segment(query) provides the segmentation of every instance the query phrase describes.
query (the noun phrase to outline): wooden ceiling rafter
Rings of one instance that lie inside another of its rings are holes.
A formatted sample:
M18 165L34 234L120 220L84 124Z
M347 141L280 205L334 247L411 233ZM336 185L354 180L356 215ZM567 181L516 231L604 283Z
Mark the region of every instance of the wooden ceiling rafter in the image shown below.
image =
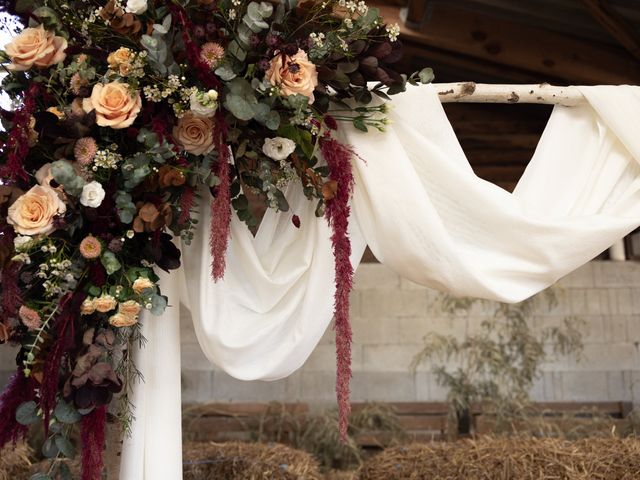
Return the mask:
M640 40L627 24L625 20L615 11L609 7L600 0L581 0L582 3L596 21L603 27L627 50L640 62Z
M377 5L386 21L390 23L400 23L404 43L446 52L452 57L463 56L479 61L514 69L533 72L539 81L547 81L551 78L564 79L567 83L600 84L636 83L640 82L640 64L623 50L563 34L500 19L440 3L436 3L428 20L419 30L408 29L401 21L399 7L383 4Z

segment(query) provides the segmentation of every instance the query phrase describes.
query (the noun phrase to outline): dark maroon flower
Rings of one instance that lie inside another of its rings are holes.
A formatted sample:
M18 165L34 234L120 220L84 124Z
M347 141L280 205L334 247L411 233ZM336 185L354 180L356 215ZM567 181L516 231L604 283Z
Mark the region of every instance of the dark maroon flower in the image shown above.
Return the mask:
M270 68L270 64L269 60L265 59L262 59L258 61L258 68L261 70L266 71Z
M206 31L208 34L212 34L216 32L217 29L215 23L211 22L210 22L206 24Z
M323 119L326 126L331 130L337 130L338 126L337 122L334 117L328 114L326 114Z
M201 38L205 36L206 34L206 32L205 27L201 26L202 25L198 25L194 27L194 33L196 37Z
M108 247L109 250L115 253L119 253L122 249L123 245L123 242L121 238L114 238L109 242Z
M296 228L300 228L301 223L298 215L293 215L292 218L292 222L293 224Z
M279 36L271 34L268 34L265 40L266 44L270 47L277 47L280 43L281 40Z
M262 41L260 37L256 34L252 34L249 40L250 47L255 48L259 46Z

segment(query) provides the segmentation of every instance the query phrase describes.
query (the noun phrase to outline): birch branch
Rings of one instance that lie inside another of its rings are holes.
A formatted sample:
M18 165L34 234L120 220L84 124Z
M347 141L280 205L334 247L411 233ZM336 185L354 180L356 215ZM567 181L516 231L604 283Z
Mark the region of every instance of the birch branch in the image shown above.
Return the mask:
M564 87L547 84L523 85L477 84L473 82L462 82L460 83L437 83L433 85L437 90L441 102L446 103L456 102L467 103L510 103L514 104L521 103L548 104L568 106L575 106L584 102L585 98L578 88L573 86Z

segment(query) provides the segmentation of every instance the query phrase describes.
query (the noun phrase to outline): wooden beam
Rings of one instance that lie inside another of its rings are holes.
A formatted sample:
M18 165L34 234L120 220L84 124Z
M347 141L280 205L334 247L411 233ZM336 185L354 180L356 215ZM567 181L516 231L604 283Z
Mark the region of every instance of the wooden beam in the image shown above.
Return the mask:
M582 0L582 2L593 17L623 46L637 59L640 60L640 40L628 26L622 17L618 15L615 11L608 7L599 0Z
M585 98L578 88L572 86L568 87L553 86L545 83L536 85L511 85L489 84L477 84L473 82L462 82L458 83L450 83L434 84L442 103L454 102L459 103L501 103L516 104L521 103L548 104L568 106L575 106L585 102Z
M570 36L530 27L443 5L437 4L428 22L419 30L411 30L401 24L401 38L407 43L413 43L447 51L452 56L463 55L507 67L527 70L536 73L540 81L547 81L550 77L563 79L569 83L597 84L602 83L607 84L638 83L640 79L640 65L623 50L575 38ZM398 7L378 4L381 13L387 23L401 23Z

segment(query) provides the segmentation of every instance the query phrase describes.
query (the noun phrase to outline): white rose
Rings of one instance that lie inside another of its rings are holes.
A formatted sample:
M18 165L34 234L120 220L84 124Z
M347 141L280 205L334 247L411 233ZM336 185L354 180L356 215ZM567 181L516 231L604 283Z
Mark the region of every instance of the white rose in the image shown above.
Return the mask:
M146 12L148 7L147 0L128 0L126 6L126 12L129 12L138 15L142 14Z
M32 240L33 239L29 236L28 236L19 235L14 238L14 247L16 251L20 251L21 248L29 244Z
M101 184L97 181L93 181L84 185L80 199L80 203L86 207L97 208L100 206L105 196L105 192Z
M190 109L197 114L204 117L208 117L213 115L217 109L218 105L217 101L218 97L218 92L212 89L207 92L195 92L190 95Z
M279 161L286 159L291 154L295 151L296 145L293 140L281 137L276 137L271 139L266 138L263 147L263 153L270 158L274 160Z

